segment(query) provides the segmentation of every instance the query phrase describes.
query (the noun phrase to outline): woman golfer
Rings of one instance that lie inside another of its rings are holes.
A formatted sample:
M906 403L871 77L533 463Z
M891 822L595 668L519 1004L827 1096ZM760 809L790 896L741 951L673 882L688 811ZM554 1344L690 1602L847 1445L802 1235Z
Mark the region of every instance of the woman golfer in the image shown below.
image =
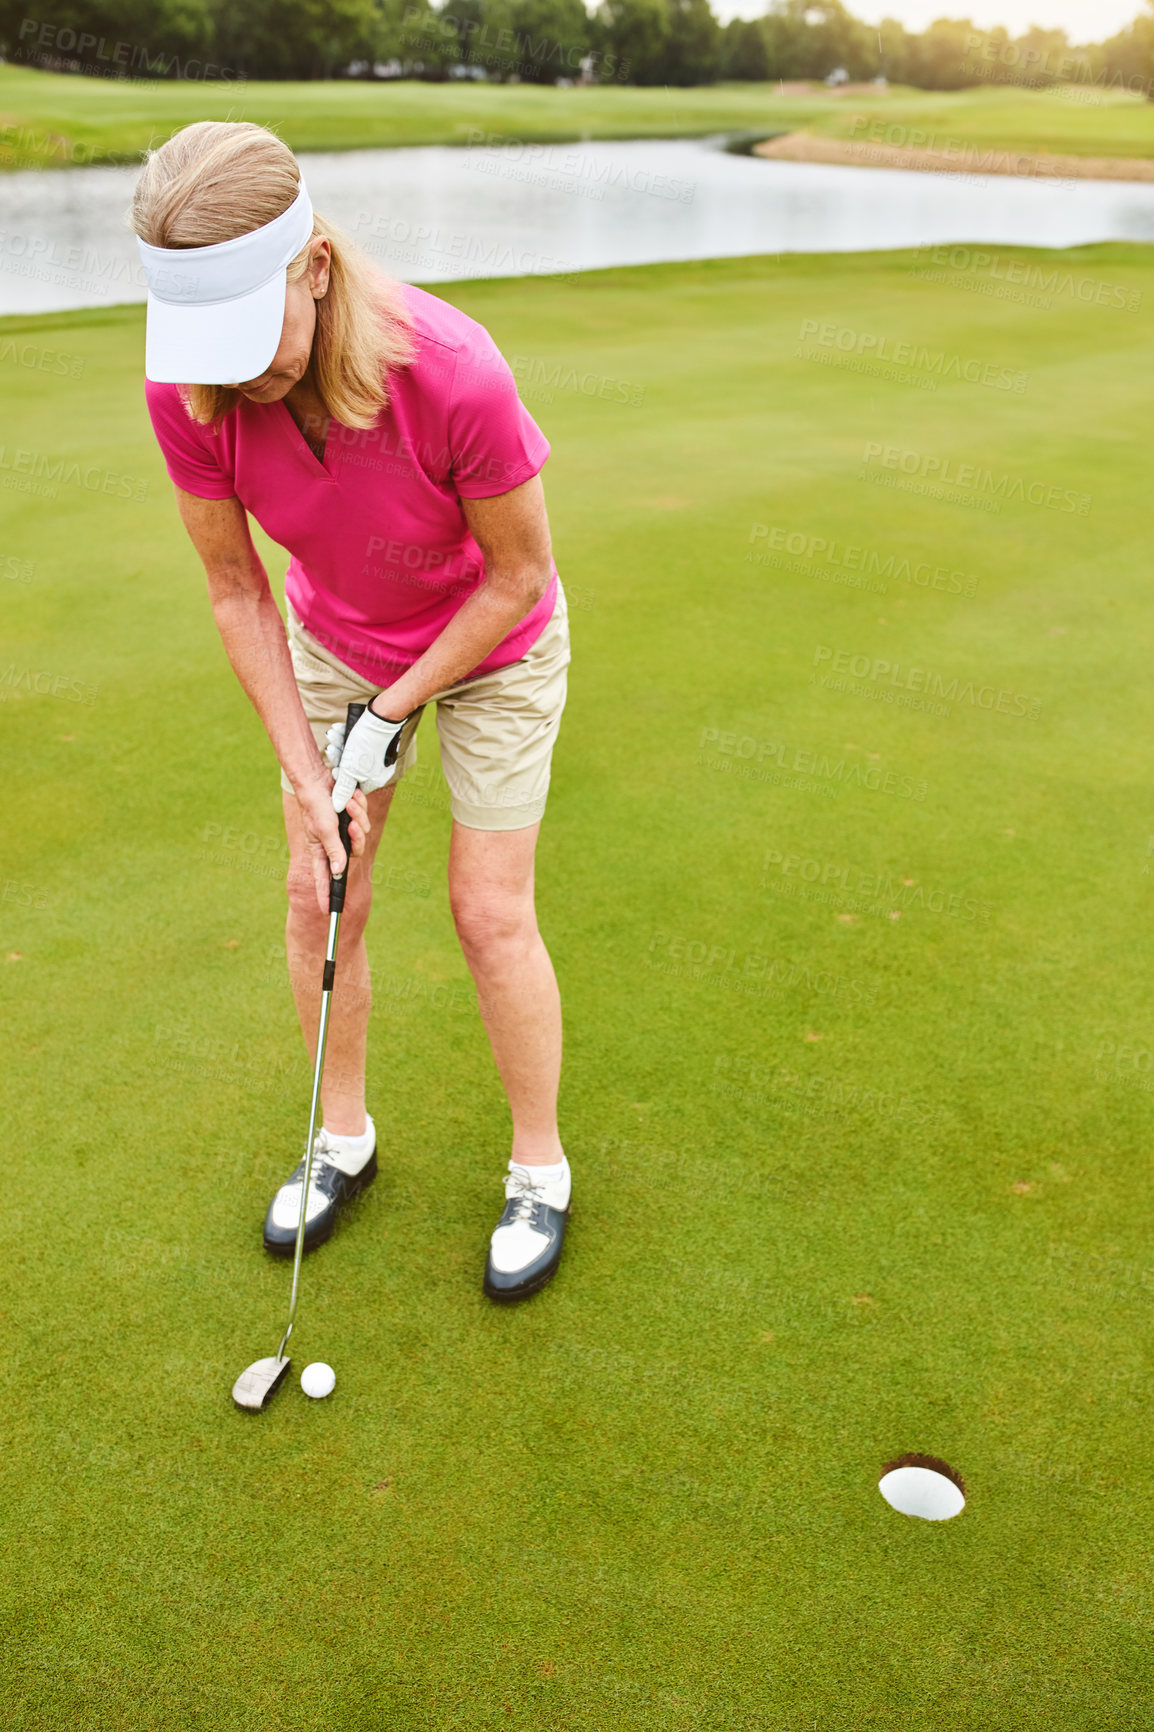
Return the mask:
M373 860L399 779L415 763L418 719L432 701L453 817L448 872L452 914L511 1111L513 1133L503 1212L491 1237L483 1286L494 1299L522 1298L555 1273L570 1207L570 1174L556 1124L562 1026L556 977L535 920L533 865L570 660L566 601L552 557L540 472L550 447L519 400L512 374L483 327L434 295L384 279L351 244L315 215L292 151L256 124L191 124L147 157L131 208L147 280L146 400L184 524L205 568L213 614L232 667L265 726L279 761L289 850L287 940L290 976L303 1033L315 1059L317 990L326 947L328 877L345 869L336 813L348 806L352 855L313 1169L306 1206L306 1250L328 1237L340 1207L376 1177L376 1131L363 1092L370 993L365 943ZM302 1199L304 1161L271 1200L263 1231L268 1250L292 1254ZM291 555L286 575L287 635L249 531L247 512ZM354 699L369 707L344 741L345 708Z

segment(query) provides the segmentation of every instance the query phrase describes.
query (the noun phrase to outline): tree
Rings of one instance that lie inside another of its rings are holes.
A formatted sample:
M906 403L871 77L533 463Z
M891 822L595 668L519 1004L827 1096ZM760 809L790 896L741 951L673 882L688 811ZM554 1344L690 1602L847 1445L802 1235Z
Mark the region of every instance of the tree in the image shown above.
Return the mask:
M670 29L668 12L663 0L603 0L594 17L594 40L598 55L598 70L602 82L612 79L644 85L664 83L660 74L661 62Z
M575 76L591 58L596 79L645 85L690 86L714 80L823 79L842 67L853 81L875 76L928 89L953 90L976 85L1088 83L1154 95L1154 0L1146 0L1140 17L1105 43L1071 48L1064 31L1032 26L1015 40L1003 26L980 32L966 19L940 18L916 35L891 18L870 26L853 17L843 0L771 0L762 19L735 19L721 29L708 0L602 0L591 18L584 0L43 0L30 18L27 0L0 0L0 55L25 66L90 74L180 78L209 76L306 79L340 76L352 65L370 77L375 63L393 60L406 75L442 79L459 63L481 68L493 79L519 78L538 84Z
M1154 0L1147 0L1147 8L1125 29L1103 43L1094 56L1096 81L1111 88L1128 89L1143 94L1149 101L1154 93Z
M912 61L913 45L916 40L899 21L886 17L876 28L877 49L875 75L883 77L890 83L905 84L912 82L910 74Z
M582 61L590 51L592 32L589 17L581 0L513 0L512 25L515 41L516 69L523 81L552 84L558 77L574 79L579 76Z
M456 64L462 59L459 36L454 18L440 14L425 0L383 0L378 9L373 62L399 61L407 75L435 81L444 80L450 65Z
M770 76L768 47L761 21L734 18L721 30L718 62L720 78L733 81L767 81Z
M187 76L191 63L200 77L206 60L213 60L214 22L205 0L51 0L30 9L25 0L0 0L0 52L15 64L48 70L72 71L106 77L166 78Z
M445 4L432 14L433 24L423 39L421 58L427 75L434 67L443 73L451 66L460 64L482 67L494 80L501 81L510 71L512 37L510 9L506 0L445 0ZM438 29L442 46L438 48Z
M256 79L316 79L338 75L352 60L371 59L376 47L378 18L373 0L247 0L243 8L233 6L230 0L213 0L216 55Z
M659 76L657 81L667 85L684 87L713 82L717 74L720 27L708 0L667 0L668 33L658 62Z
M1050 85L1058 81L1059 72L1063 66L1072 67L1073 58L1066 32L1060 29L1049 29L1033 26L1015 41L1014 48L1020 57L1020 80L1026 84Z
M873 75L877 66L876 32L851 16L840 0L774 0L764 20L771 77L779 79L822 79L841 66L857 81Z
M935 20L925 31L911 39L907 73L910 82L922 88L946 90L958 89L982 82L979 74L964 69L973 66L972 51L967 45L976 36L981 34L969 20L943 19Z

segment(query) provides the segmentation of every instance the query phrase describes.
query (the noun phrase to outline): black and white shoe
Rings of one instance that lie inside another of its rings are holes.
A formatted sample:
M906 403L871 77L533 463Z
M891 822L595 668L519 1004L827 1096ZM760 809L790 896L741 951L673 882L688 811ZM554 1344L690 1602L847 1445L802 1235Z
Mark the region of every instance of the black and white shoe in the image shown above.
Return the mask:
M567 1160L560 1178L547 1181L535 1178L535 1168L511 1164L505 1180L506 1206L491 1239L484 1279L484 1290L491 1298L504 1301L522 1298L538 1290L553 1276L559 1263L571 1205L571 1179Z
M323 1127L316 1133L305 1221L304 1251L308 1252L330 1237L341 1208L370 1184L377 1176L376 1142L374 1134L370 1155L361 1158L354 1171L347 1170L353 1163L343 1140L333 1137ZM267 1211L263 1233L265 1249L277 1255L294 1255L303 1185L305 1163L303 1158L292 1175L279 1189Z

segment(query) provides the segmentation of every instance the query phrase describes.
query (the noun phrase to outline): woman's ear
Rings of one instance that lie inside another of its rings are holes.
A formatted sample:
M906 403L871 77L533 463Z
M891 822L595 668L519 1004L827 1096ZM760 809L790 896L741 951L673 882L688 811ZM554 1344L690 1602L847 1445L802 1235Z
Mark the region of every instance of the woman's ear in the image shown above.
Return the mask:
M331 261L331 246L327 237L321 236L314 241L310 259L308 278L310 290L314 299L321 299L328 291Z

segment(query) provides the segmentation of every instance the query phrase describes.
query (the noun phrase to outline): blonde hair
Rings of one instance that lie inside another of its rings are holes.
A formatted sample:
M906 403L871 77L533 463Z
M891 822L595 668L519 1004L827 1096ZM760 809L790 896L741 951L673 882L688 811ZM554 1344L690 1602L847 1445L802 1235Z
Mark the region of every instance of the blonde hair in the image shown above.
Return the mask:
M297 195L300 172L290 148L270 130L252 123L204 121L188 125L146 156L127 221L141 239L155 247L180 248L217 244L264 226L285 211ZM288 265L287 281L297 282L307 271L312 240L324 234L331 241L330 287L316 305L317 320L310 362L315 386L328 414L349 428L370 429L388 402L388 370L412 361L411 316L397 284L382 275L355 242L314 213L312 238ZM204 424L217 422L241 400L236 387L193 384L180 387L193 418Z

